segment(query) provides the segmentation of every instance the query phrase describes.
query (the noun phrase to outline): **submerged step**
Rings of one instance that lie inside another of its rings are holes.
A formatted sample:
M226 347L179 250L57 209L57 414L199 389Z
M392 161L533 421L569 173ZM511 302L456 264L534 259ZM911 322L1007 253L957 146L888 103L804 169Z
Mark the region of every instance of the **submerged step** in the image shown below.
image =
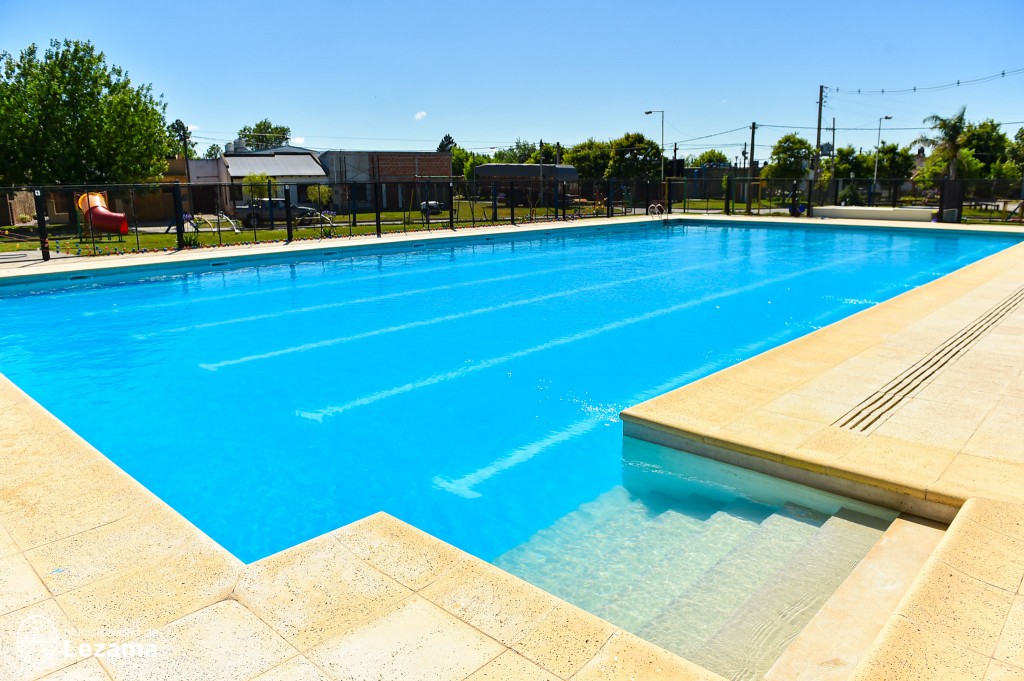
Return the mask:
M794 554L817 532L824 518L815 521L810 517L804 519L783 514L774 514L764 520L756 531L702 575L691 587L658 613L637 633L644 638L684 657L688 656L705 644L752 594L780 568L791 560Z
M689 652L687 658L730 679L760 679L803 627L812 614L817 611L867 553L883 532L889 522L857 512L842 508L837 514L824 523L816 533L746 601L733 614L707 643Z

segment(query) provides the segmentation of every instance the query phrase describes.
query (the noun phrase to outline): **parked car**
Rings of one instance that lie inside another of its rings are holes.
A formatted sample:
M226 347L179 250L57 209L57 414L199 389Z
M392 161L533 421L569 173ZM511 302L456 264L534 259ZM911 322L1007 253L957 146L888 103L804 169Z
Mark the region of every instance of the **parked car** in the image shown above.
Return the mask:
M442 210L441 204L437 201L426 201L421 203L420 212L425 215L429 212L432 215L440 214Z
M266 199L256 199L245 205L236 206L236 214L247 228L258 228L264 223L269 223L271 216L271 205L273 209L273 217L275 222L284 221L286 214L286 205L284 199L280 198ZM317 211L312 208L291 203L292 218L299 225L308 225L313 223L317 215Z

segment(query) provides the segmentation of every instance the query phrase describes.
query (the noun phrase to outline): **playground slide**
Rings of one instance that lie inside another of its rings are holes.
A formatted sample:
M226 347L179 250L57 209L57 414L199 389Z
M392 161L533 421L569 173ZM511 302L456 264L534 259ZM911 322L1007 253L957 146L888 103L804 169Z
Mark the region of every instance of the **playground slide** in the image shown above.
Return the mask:
M101 193L89 192L81 195L77 201L78 206L93 227L100 231L123 235L128 234L129 230L126 214L112 212L108 208L105 196Z

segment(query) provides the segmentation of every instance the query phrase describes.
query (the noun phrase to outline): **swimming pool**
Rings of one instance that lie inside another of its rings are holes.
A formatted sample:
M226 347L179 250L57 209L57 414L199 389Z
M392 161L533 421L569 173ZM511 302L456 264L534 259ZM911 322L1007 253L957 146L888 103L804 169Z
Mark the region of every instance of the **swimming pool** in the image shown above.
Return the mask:
M0 289L0 370L164 500L244 561L250 562L382 509L489 561L622 482L620 410L784 342L1017 242L1016 238L972 234L680 225L660 222L633 227L580 230L406 245L400 249L299 257L289 261L249 265L241 260L191 273L157 273L121 283L88 282L55 290Z

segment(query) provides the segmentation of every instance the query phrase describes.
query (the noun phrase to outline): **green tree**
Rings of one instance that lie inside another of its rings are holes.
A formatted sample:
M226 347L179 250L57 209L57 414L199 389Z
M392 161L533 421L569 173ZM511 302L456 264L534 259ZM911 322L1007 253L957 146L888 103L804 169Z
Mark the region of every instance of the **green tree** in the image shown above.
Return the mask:
M452 154L451 171L452 176L464 176L466 163L470 160L472 154L467 150L461 148L454 144L449 150Z
M689 164L693 167L701 167L705 165L718 164L731 165L727 156L722 151L715 149L709 149L692 159L692 163Z
M193 159L197 158L196 149L196 144L192 139L191 131L188 128L180 119L177 119L167 127L169 153L176 156L181 155L187 159Z
M244 195L250 199L261 199L266 198L277 193L278 187L277 183L271 180L265 172L247 174L243 179L242 184ZM270 184L270 195L268 195L268 181Z
M878 178L882 179L905 180L911 177L915 168L914 157L911 153L909 146L901 147L894 143L887 144L883 142L878 151ZM871 170L870 176L874 177L874 168L875 154L873 153L864 157Z
M962 148L957 151L958 156L955 165L955 171L951 169L954 165L948 151L937 151L929 157L922 168L915 177L915 181L926 187L934 186L936 182L946 176L957 177L964 179L978 179L983 177L984 167L982 163L975 158L971 150Z
M535 149L526 162L537 164L543 162L543 164L555 164L558 152L556 145L545 143L542 149Z
M1005 160L1010 142L1008 136L1000 130L1000 125L991 119L987 119L981 123L977 124L969 123L964 133L963 140L964 148L969 149L973 152L975 158L983 164L983 176L988 177L993 164Z
M1024 168L1024 128L1020 128L1015 135L1013 141L1008 145L1007 152L1007 158L1019 167Z
M153 96L151 85L134 85L126 72L116 65L107 65L104 54L87 41L53 40L41 59L34 44L23 50L17 58L6 52L0 53L0 182L26 184L128 183L157 180L166 170L168 150L164 116L165 104Z
M662 158L662 154L658 143L649 139L641 133L628 133L621 137L611 142L611 157L605 173L605 177L620 179L653 179L660 177Z
M203 156L204 159L217 159L222 155L223 151L219 144L211 144L207 149Z
M473 180L475 177L475 168L480 165L493 162L492 158L488 156L471 152L469 158L465 163L463 169L463 175L466 180Z
M998 180L1002 180L1018 186L1022 179L1022 167L1012 161L998 161L991 165L988 175L991 179Z
M935 133L930 136L922 136L914 140L912 144L921 144L930 147L934 150L933 156L946 160L950 180L956 180L961 152L964 146L967 124L965 118L966 107L962 106L956 114L949 118L943 118L934 114L922 119L925 124L931 125Z
M791 133L780 138L772 148L769 165L762 172L762 176L775 179L799 179L804 177L810 165L813 149L812 144L795 133Z
M441 140L437 147L437 152L451 152L456 145L454 138L449 134L445 134Z
M306 193L308 201L314 204L322 211L329 203L331 199L331 189L328 185L315 184L307 187ZM266 192L266 182L264 181L263 186Z
M595 179L604 177L611 158L611 146L609 142L595 140L594 138L590 138L585 141L571 147L564 152L563 158L564 162L573 166L577 169L580 177L586 179Z
M252 150L260 150L269 149L285 145L291 137L291 132L288 126L274 124L268 119L264 119L251 126L245 126L238 131L238 137L241 138L246 147Z
M495 162L502 163L526 163L536 150L536 146L532 143L517 138L516 142L511 146L505 149L500 149L495 152L494 157Z

